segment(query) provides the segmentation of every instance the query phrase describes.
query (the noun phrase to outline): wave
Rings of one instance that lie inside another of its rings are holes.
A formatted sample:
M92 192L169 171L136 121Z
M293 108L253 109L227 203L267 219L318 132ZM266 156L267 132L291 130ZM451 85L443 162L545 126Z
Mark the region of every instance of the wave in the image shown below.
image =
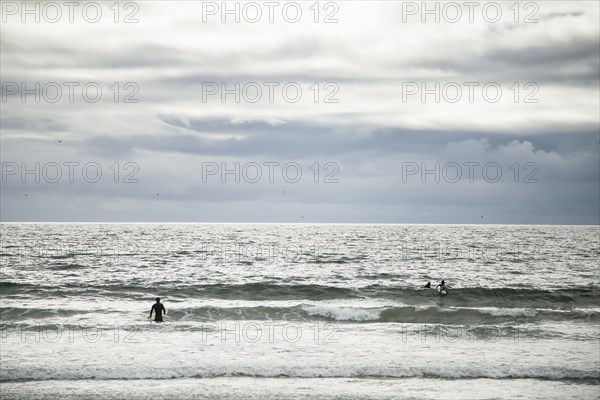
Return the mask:
M446 306L467 306L514 308L548 308L597 307L600 296L600 287L584 287L556 290L501 288L461 288L451 289L448 296L439 297L434 290L378 285L372 285L360 287L345 287L307 284L297 285L290 285L266 282L239 284L193 284L177 281L160 283L161 297L166 298L170 296L181 298L244 300L262 301L273 300L293 300L378 299L389 299L412 305L421 305L442 304ZM156 285L141 285L134 282L130 283L110 285L94 285L64 284L59 287L55 287L8 282L0 282L0 292L3 296L24 292L44 291L46 295L69 295L92 294L129 298L133 295L149 296L156 292ZM82 266L69 265L65 268L78 268Z
M365 366L287 366L279 368L275 365L248 365L242 366L208 364L204 366L189 366L169 367L169 372L166 377L162 368L150 367L134 367L104 368L34 369L21 367L4 369L0 381L41 380L69 380L92 379L98 380L119 379L166 379L189 378L243 377L266 378L347 378L370 379L418 378L459 379L477 379L481 378L500 379L533 379L556 380L574 380L595 383L600 379L600 372L592 370L583 370L561 367L535 367L517 366L495 367L461 367L456 365L423 367L403 366L392 367L378 366L369 367Z
M306 305L301 307L309 316L315 317L319 317L331 320L340 321L381 321L381 316L385 308L368 308L335 306L331 305Z
M436 323L449 325L512 322L533 322L549 320L554 321L575 321L579 320L596 323L600 322L600 308L586 309L562 310L520 308L516 309L496 308L451 308L406 306L400 307L376 307L372 308L350 307L327 305L305 305L301 307L308 315L341 322L350 321L392 322L405 323Z
M596 324L600 324L600 308L578 308L570 310L535 309L521 308L516 309L494 308L465 308L425 306L352 307L341 305L316 303L318 304L301 304L290 306L281 306L215 307L209 306L178 308L169 308L168 318L172 322L181 324L232 320L237 321L265 321L269 320L307 322L314 321L327 321L345 323L404 323L419 324L468 325L476 326L500 324L508 325L538 323L548 321L578 322ZM10 307L2 307L0 311L0 315L4 326L9 327L16 324L27 329L33 329L49 320L52 324L64 322L65 318L82 316L87 318L93 311L86 310ZM132 314L124 314L115 309L102 311L113 314L112 318L121 318L125 315L132 316Z
M79 264L65 263L56 263L52 264L49 264L47 267L52 270L76 270L80 269L87 268L87 266Z
M80 293L78 289L73 290L69 288L65 288L64 286L58 287L39 284L30 284L6 281L2 281L0 284L0 297L16 295L19 296L33 296L33 298L43 295L44 296L64 297L72 294L76 295Z
M33 308L11 307L0 307L0 320L4 323L14 321L20 323L26 320L40 320L48 318L54 319L59 318L66 318L79 315L87 315L91 312L88 310L81 310L57 308Z

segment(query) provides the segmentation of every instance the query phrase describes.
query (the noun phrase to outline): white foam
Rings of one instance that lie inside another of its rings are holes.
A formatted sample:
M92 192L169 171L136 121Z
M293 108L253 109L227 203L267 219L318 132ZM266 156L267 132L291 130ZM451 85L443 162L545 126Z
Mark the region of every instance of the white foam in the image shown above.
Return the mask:
M600 307L591 307L587 308L574 308L573 311L574 311L581 314L589 316L600 313Z
M474 310L482 313L489 314L495 316L500 316L519 317L517 316L533 317L537 315L538 310L529 308L506 308L486 307L470 308L460 307L456 307L456 309L470 310Z
M310 315L322 316L340 321L368 321L379 320L381 312L385 308L374 308L370 309L353 307L342 307L330 305L303 305L302 309Z
M514 317L518 316L533 317L537 315L537 311L535 309L525 308L497 308L495 309L491 309L484 311L492 315L497 316L509 316Z

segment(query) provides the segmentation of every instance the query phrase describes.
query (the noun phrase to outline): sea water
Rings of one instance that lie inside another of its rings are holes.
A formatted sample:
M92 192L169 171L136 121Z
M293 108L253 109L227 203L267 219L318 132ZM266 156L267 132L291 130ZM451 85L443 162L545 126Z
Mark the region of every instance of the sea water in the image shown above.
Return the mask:
M600 397L600 322L599 227L591 226L239 224L238 224L1 224L1 287L0 396L4 399L18 398L237 399L595 399ZM168 312L162 324L147 319L155 297L160 297ZM434 287L443 279L449 287L448 295L440 297ZM433 289L422 288L430 280Z

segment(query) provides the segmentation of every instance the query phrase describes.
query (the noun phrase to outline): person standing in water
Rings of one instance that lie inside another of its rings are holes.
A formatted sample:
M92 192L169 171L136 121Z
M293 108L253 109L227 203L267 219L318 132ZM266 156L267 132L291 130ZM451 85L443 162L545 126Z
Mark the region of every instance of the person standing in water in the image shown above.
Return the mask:
M156 297L156 303L152 306L149 318L152 318L153 311L155 315L155 321L158 322L163 322L163 312L166 316L166 310L163 304L161 303L160 302L160 298Z

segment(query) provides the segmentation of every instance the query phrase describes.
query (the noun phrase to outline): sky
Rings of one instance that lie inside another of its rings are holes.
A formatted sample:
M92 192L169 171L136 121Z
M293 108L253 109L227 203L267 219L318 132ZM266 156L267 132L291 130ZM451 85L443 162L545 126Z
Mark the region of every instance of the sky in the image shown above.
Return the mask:
M133 1L129 2L1 2L0 44L1 48L0 156L1 160L0 221L371 223L600 224L600 10L596 1L478 2L327 1L221 2Z

